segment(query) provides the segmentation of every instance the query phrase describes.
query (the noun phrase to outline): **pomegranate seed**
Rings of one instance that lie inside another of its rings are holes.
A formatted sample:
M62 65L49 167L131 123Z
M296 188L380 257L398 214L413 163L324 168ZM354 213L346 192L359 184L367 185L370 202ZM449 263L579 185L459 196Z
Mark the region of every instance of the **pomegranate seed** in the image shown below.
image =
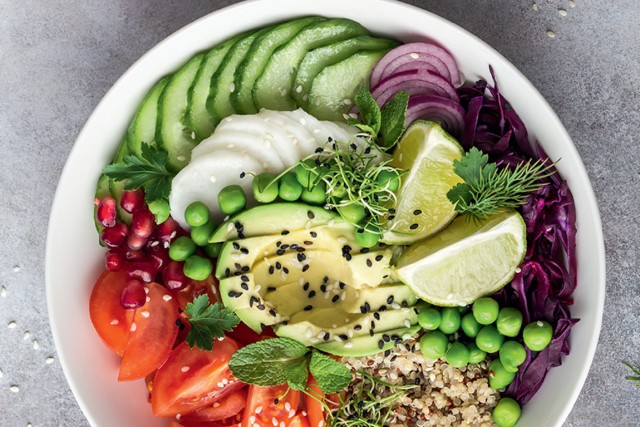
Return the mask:
M146 259L146 255L143 251L139 250L127 250L125 253L125 257L127 261L142 261Z
M168 289L175 290L180 290L187 286L189 280L184 274L183 270L184 262L180 262L172 260L168 262L166 269L162 273L163 282Z
M152 282L155 278L157 271L153 262L151 261L136 261L128 264L125 268L128 275L131 279L138 279L144 282Z
M96 213L97 219L100 224L105 227L113 227L116 223L116 201L113 197L107 196L101 200Z
M163 271L169 261L168 251L164 248L158 244L152 246L148 245L146 251L149 256L149 258L153 263L157 271ZM159 243L158 241L154 241L155 243Z
M140 281L135 279L132 279L127 282L121 293L120 300L122 307L126 309L133 309L138 308L143 306L146 300L146 296L145 292L144 287Z
M117 222L114 226L104 229L101 234L101 240L107 247L112 248L116 248L122 245L125 240L127 236L128 229L125 223Z
M149 210L145 208L141 208L133 212L131 227L132 232L138 236L146 239L151 235L154 230L155 226L155 220L153 214Z
M172 242L177 236L183 232L182 228L179 225L171 216L167 220L157 226L157 235L160 240L166 245Z
M123 192L122 197L120 204L123 209L128 213L132 213L139 208L144 206L144 193L141 188L136 190L128 190Z
M142 249L146 243L147 242L147 238L141 237L132 232L128 233L127 242L129 248L136 251Z
M105 255L105 265L107 270L113 272L121 270L125 262L124 256L121 252L113 250L109 250Z

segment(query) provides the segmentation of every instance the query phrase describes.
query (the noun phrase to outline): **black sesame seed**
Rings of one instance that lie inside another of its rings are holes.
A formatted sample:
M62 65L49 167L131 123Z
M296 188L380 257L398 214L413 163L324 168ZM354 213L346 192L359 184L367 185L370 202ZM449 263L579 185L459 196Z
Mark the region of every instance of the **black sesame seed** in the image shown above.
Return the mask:
M387 306L385 305L384 305L380 307L379 310L379 311L383 312L381 311L385 311L387 310Z
M382 336L383 341L386 342L390 342L391 340L389 336L390 335L384 334Z
M371 329L375 329L375 322L373 321L371 321L370 325Z
M290 247L289 246L288 244L287 244L283 244L279 247L282 249L286 249L285 250Z
M336 303L340 298L340 296L339 295L335 295L332 299L332 303Z
M390 220L390 221L395 219L395 215L389 215L388 220Z
M276 251L276 255L283 255L285 254L285 250L283 249L279 249Z
M314 219L315 217L314 213L311 211L307 211L307 215L309 219Z
M302 271L305 272L311 267L307 264L308 265L304 265L302 268Z
M257 297L253 296L252 296L249 303L252 308L254 304L258 304L260 301Z
M391 214L395 214L396 212L397 211L393 208L391 208L387 211Z
M241 275L241 281L246 282L250 281L249 280L248 276L244 275Z
M323 338L324 341L328 341L329 340L331 335L329 334L331 333L325 332Z
M374 335L374 330L372 329L369 330L369 334L372 338Z
M235 291L230 291L229 290L228 295L230 298L234 298L236 293Z
M241 172L240 175L240 177L241 179L245 177L246 175L246 173L245 172Z
M368 260L367 258L366 263L369 268L371 268L373 264L371 260L369 258Z
M243 226L242 223L238 222L235 222L234 225L237 231L239 231L239 232L243 230Z
M315 149L315 153L322 153L324 151L323 148L319 147Z
M298 247L298 245L294 243L295 244L287 245L283 245L283 248L290 248L292 250L296 250Z
M312 238L316 238L317 237L317 233L313 231L312 232L311 230L310 235Z
M237 276L236 277L241 275L243 273L239 271L235 271L233 274L233 276Z
M364 306L365 306L366 311L368 312L372 309L371 308L368 302L365 302Z
M346 253L344 256L344 258L348 261L350 261L352 259L352 255L350 253Z
M236 292L234 297L237 298L238 298L243 295L243 292Z
M383 259L383 255L377 255L375 258L376 261L378 262L382 260Z
M414 383L415 385L419 385L421 382L420 378L415 378Z
M272 317L276 317L276 311L274 309L270 309L269 312L269 313Z
M226 268L225 271L225 277L228 278L231 276L231 273L229 268Z
M309 289L310 285L310 283L308 282L306 282L303 287L303 290L306 291Z
M283 271L285 274L289 274L289 269L287 267L283 267Z
M284 230L281 232L281 236L282 235L284 236L289 234L289 231L288 230Z
M303 253L298 253L297 256L297 258L299 262L303 262L306 258L306 255Z
M417 223L413 223L409 228L412 230L413 230L417 229L419 225Z
M362 328L362 326L358 324L359 325L355 325L354 328L355 331L360 331Z
M185 328L185 326L181 321L180 319L177 319L175 323L177 327L181 330Z
M392 295L387 298L387 304L391 305L392 303L393 305L394 300L394 296Z
M257 307L258 309L262 311L266 309L264 308L266 308L264 304L259 304Z
M363 314L367 313L366 312L366 308L363 306L360 307L360 312Z
M323 283L320 287L320 291L324 293L325 291L326 293L326 285L324 284Z
M329 279L328 276L324 276L323 278L323 282L326 283L328 283Z
M380 350L381 349L383 348L385 343L383 342L385 341L381 340L378 342L378 346Z
M248 272L250 271L250 267L248 266L243 266L241 269L242 272Z
M233 242L232 245L235 250L239 250L240 249L240 245L236 242Z
M273 265L269 267L269 271L268 269L269 274L273 275L275 271L275 267Z
M346 334L343 334L339 335L339 337L342 341L346 341L348 340L348 336Z
M276 404L276 406L279 402L279 398L275 398L277 399L274 399L274 404Z
M385 350L384 355L384 357L389 357L391 353L391 351L392 350L389 349Z
M242 283L241 286L242 289L246 291L250 290L249 289L249 287L246 283Z
M376 312L376 313L373 314L374 318L379 321L380 319L380 314Z
M267 291L275 291L276 289L277 288L273 286L269 286L267 289Z
M280 262L276 262L275 267L275 268L279 270L283 267L282 266Z
M395 360L396 360L398 356L396 355L394 355L390 360L391 363L395 362Z
M417 209L413 211L413 214L417 216L418 215L422 214L422 211L419 209Z
M276 247L280 247L282 244L282 242L281 241L277 241L276 243Z
M313 306L312 305L308 305L304 307L304 311L309 311L313 309Z
M262 323L260 323L260 327L262 332L264 332L267 328L267 326Z
M237 270L240 270L242 266L238 263L236 262L234 265Z
M303 247L298 247L297 246L296 251L300 253L305 251L307 250Z
M339 282L339 286L341 290L345 290L344 289L346 286L346 284L342 282Z
M306 240L303 242L305 245L312 245L313 243L312 241Z
M283 322L282 320L282 325L287 325L288 323L287 319L286 321L285 319Z
M314 298L316 294L316 291L314 290L310 291L308 294L308 298Z
M406 300L401 302L401 307L405 307L405 309L408 305L408 303Z
M238 237L241 239L245 239L246 237L243 233L242 231L238 231Z

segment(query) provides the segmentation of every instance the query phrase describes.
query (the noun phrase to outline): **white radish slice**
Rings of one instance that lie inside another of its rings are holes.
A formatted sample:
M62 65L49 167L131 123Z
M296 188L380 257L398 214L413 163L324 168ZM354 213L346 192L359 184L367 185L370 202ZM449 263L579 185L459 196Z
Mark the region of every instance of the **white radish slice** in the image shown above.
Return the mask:
M220 222L224 216L220 211L217 199L220 190L228 185L237 184L243 188L247 197L251 198L252 175L240 178L241 173L250 171L256 173L265 172L264 168L258 160L247 154L243 154L233 151L216 151L194 160L174 177L169 200L172 217L185 229L191 229L185 221L184 212L188 205L195 201L201 201L208 207L215 222Z
M317 146L316 139L299 121L293 118L288 113L290 112L279 112L271 110L263 110L259 113L268 118L282 128L286 132L287 136L291 142L292 147L294 147L297 152L300 160L314 151Z
M301 159L297 148L293 145L293 141L286 130L273 119L280 114L278 112L266 110L262 110L261 112L255 115L256 119L260 120L264 130L263 137L267 139L271 142L274 149L278 154L282 160L285 166L293 165Z
M274 149L272 141L259 134L254 134L255 130L249 131L241 131L233 129L223 129L215 132L212 136L202 142L192 151L191 158L192 161L210 153L221 150L235 151L241 153L249 153L254 157L262 162L264 168L271 170L282 170L286 167L281 158Z

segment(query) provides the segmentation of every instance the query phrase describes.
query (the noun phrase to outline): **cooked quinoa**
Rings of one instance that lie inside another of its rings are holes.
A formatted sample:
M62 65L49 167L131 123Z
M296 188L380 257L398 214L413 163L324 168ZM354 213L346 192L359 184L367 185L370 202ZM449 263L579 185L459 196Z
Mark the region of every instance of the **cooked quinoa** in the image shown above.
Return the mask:
M412 339L383 354L363 357L345 357L341 360L352 370L355 379L348 389L347 398L357 391L366 379L356 371L363 371L385 382L399 386L412 385L413 387L403 390L403 394L391 403L391 412L385 423L388 427L455 426L494 427L491 411L499 399L499 392L489 386L487 376L488 364L484 362L461 369L455 368L444 362L427 360L420 351L418 342ZM378 400L397 392L399 390L377 384L375 393Z

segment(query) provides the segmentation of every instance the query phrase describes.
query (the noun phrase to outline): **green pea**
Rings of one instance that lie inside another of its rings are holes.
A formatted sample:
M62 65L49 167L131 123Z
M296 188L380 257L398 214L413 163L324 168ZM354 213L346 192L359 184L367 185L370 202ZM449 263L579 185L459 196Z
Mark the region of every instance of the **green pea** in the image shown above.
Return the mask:
M492 388L497 389L502 389L508 386L515 378L516 373L507 371L502 364L499 359L494 359L491 363L489 367L489 383Z
M552 340L553 334L553 328L547 321L537 321L529 324L523 329L523 339L526 346L533 351L540 351L546 348Z
M519 333L522 326L523 319L523 315L518 309L511 307L505 307L500 310L496 324L498 331L503 335L507 337L516 337Z
M418 317L418 322L421 327L427 330L434 330L438 329L441 323L441 314L439 310L433 307L425 307L420 310Z
M221 250L222 244L223 243L212 243L208 244L202 248L206 255L211 258L217 258L219 255Z
M460 327L461 320L459 311L458 311L457 307L446 307L441 310L441 323L439 327L440 331L446 334L452 334L456 332Z
M399 187L400 183L400 179L398 173L394 171L390 170L381 170L375 178L375 182L381 187L387 189L391 191L397 191Z
M468 342L467 347L469 351L469 363L472 364L476 364L482 362L486 357L486 352L483 351L479 349L475 343L469 343Z
M274 181L275 175L268 172L264 172L254 177L252 184L252 193L255 200L260 203L272 203L278 196L278 182Z
M520 365L525 361L527 354L525 349L523 345L518 342L511 340L507 340L509 341L504 342L499 351L499 357L501 362L505 369L511 372L517 372Z
M193 240L190 238L185 236L181 236L171 243L169 250L169 256L172 260L177 261L184 261L191 256L195 254L197 247Z
M243 189L238 185L230 185L223 188L218 195L218 201L221 212L227 215L231 215L239 212L246 207L247 199Z
M505 397L500 399L493 411L492 415L495 423L500 427L511 427L515 426L521 415L521 406L513 399Z
M331 188L330 193L331 195L334 199L334 201L338 201L344 199L347 195L348 194L347 189L343 181L336 181L338 182L334 182Z
M355 203L351 203L343 206L339 206L336 208L339 214L347 221L351 223L356 224L362 221L366 217L366 213L365 208L361 205Z
M162 224L167 220L170 215L170 207L168 202L165 198L160 200L156 200L149 203L148 207L150 211L155 217L155 222L158 224Z
M193 255L185 260L184 269L184 273L187 277L198 281L207 279L211 275L213 270L213 266L211 261L207 258L196 255Z
M299 163L294 169L295 176L299 183L305 188L309 188L313 183L317 175L317 166L314 159L308 159Z
M480 330L480 325L477 321L472 313L467 313L462 317L461 322L461 328L465 335L470 338L475 338Z
M192 239L196 245L201 246L205 246L209 244L209 239L216 227L216 224L211 220L205 224L197 227L192 227L190 234Z
M446 362L450 365L454 367L459 369L468 366L470 356L468 348L463 344L459 342L454 342L449 348L446 353L445 358Z
M488 353L493 353L498 352L500 348L504 341L504 337L498 332L495 326L483 326L477 334L475 342L479 349Z
M444 356L448 348L449 342L447 336L441 332L436 330L427 332L423 335L420 341L420 345L421 351L425 357L432 360L436 360Z
M289 172L284 175L280 178L279 187L278 193L280 198L285 201L293 202L299 199L302 193L303 187L298 181L293 173Z
M365 248L371 248L375 246L378 242L380 238L380 232L378 231L365 228L357 228L354 234L356 242L361 246Z
M489 325L493 323L497 320L499 312L499 306L497 301L492 298L487 297L483 297L478 299L474 302L472 310L475 318L479 324L484 325Z
M201 226L205 224L209 221L210 215L209 209L204 203L199 201L196 201L189 204L185 210L185 219L188 225L192 227L196 227Z
M303 188L301 195L301 198L304 202L315 205L323 205L326 201L326 185L324 181L318 181L311 189Z

